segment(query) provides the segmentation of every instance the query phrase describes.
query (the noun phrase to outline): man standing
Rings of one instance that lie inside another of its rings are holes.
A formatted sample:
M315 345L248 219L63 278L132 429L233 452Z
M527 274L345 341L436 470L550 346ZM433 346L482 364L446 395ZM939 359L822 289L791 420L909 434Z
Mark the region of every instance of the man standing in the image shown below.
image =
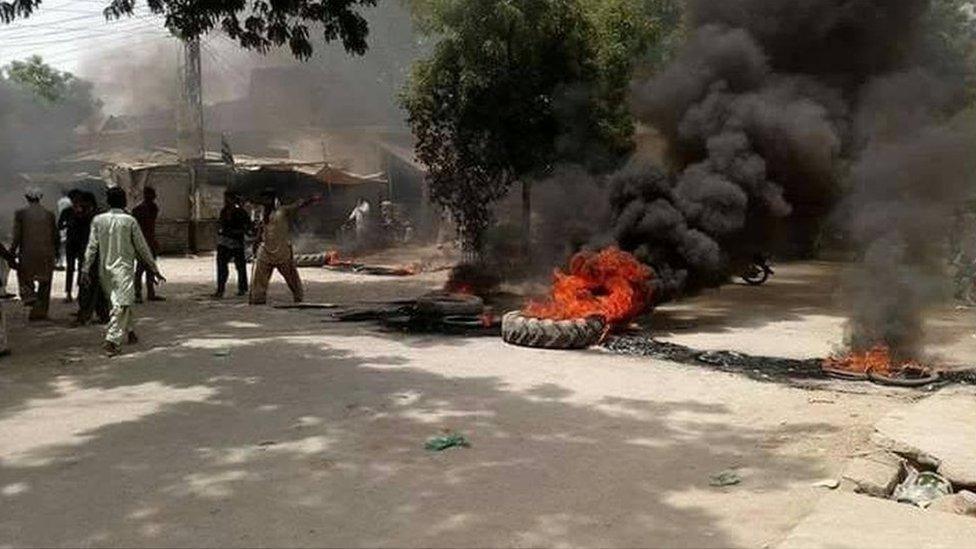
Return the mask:
M365 198L360 197L355 208L351 212L348 219L354 223L357 247L361 249L365 248L368 234L369 224L370 204Z
M156 223L159 211L156 201L157 196L154 188L148 186L143 189L143 201L133 209L132 215L137 221L143 236L150 248L154 260L158 255L159 246L156 237ZM135 281L135 303L142 303L142 284L145 277L147 300L152 301L162 301L166 299L156 295L153 277L141 262L136 268Z
M219 223L217 252L216 256L217 266L217 288L213 298L219 299L223 298L229 276L229 262L233 260L237 272L238 296L248 295L247 269L245 251L245 238L252 230L251 218L241 205L240 199L234 192L226 191L224 198L224 206L220 214Z
M127 341L131 344L138 342L135 332L132 307L135 300L135 262L142 262L153 281L165 281L158 268L152 253L135 218L125 212L126 192L118 186L108 189L107 196L110 211L94 218L89 242L86 250L84 267L82 271L83 285L91 284L88 274L97 256L99 263L99 275L103 291L110 296L112 309L104 347L109 357L121 353L121 345Z
M60 238L54 214L42 207L40 203L43 193L37 187L27 189L25 196L29 206L19 210L15 214L13 243L11 252L19 256L19 265L18 276L21 298L25 306L32 306L28 320L35 321L47 319L49 306L53 273L60 250Z
M60 221L66 210L70 210L72 206L71 191L62 189L61 195L56 204L56 218L58 221L59 235L61 242L66 242L66 228L60 226ZM61 250L58 255L56 268L59 269L63 266L66 254L66 250Z
M303 286L294 260L291 239L291 224L295 216L300 209L318 200L319 197L304 200L288 205L279 205L275 194L272 190L262 195L265 210L261 241L257 251L249 303L253 305L265 304L267 299L268 284L275 268L282 275L291 291L295 302L300 303L303 299Z
M66 302L70 304L73 300L74 276L76 271L80 273L78 267L82 261L90 227L90 216L87 224L83 224L80 197L81 191L74 189L68 193L72 206L61 211L58 217L58 227L64 245L65 265L65 286Z
M84 271L84 256L88 246L93 218L100 212L95 196L89 192L80 192L78 198L78 206L75 219L78 236L77 248L79 252L80 263L78 267L79 288L78 293L78 303L79 307L76 320L76 325L85 325L89 323L93 315L97 315L99 323L107 324L110 318L110 306L101 286L98 265L98 258L94 259L95 267ZM87 273L89 283L84 287L81 282L83 272Z
M10 350L7 335L6 307L5 298L0 298L0 357L5 356L10 354ZM16 257L0 242L0 257L9 268L13 269L17 269L16 261Z

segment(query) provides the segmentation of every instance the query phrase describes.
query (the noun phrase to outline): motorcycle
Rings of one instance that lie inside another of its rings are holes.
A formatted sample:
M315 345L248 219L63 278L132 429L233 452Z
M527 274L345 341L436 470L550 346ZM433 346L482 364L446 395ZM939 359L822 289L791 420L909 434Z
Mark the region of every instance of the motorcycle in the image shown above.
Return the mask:
M758 286L763 284L775 273L770 266L768 257L762 254L757 254L751 261L740 275L743 281L752 286Z

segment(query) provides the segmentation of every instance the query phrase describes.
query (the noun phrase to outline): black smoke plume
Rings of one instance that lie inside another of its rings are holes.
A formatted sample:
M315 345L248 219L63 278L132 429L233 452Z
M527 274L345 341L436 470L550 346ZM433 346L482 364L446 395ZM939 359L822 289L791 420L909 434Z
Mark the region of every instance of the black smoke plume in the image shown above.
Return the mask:
M742 262L758 252L811 256L832 212L846 194L838 220L864 258L862 281L879 281L878 271L886 272L886 287L849 283L852 345L884 342L913 353L921 330L920 309L933 298L932 279L920 276L919 271L934 272L940 248L933 244L966 187L964 133L947 125L948 115L959 108L961 78L945 85L945 74L936 77L912 68L927 58L929 0L816 0L794 1L742 0L691 0L688 4L688 40L665 69L633 87L633 108L641 122L658 130L667 142L667 166L653 167L637 161L610 179L613 227L598 244L612 240L656 268L662 300L725 282ZM913 208L924 208L914 215L925 236L911 236ZM939 179L939 190L925 195L926 180ZM902 300L879 300L878 293L899 292ZM920 160L926 154L938 162Z
M848 276L841 295L848 310L848 343L853 350L864 351L878 345L888 345L897 361L923 358L924 310L948 293L945 271L948 235L953 228L955 208L971 197L976 184L976 142L972 116L953 114L952 93L930 76L917 70L879 78L864 89L856 133L867 140L849 174L850 188L836 214L861 256L858 268Z

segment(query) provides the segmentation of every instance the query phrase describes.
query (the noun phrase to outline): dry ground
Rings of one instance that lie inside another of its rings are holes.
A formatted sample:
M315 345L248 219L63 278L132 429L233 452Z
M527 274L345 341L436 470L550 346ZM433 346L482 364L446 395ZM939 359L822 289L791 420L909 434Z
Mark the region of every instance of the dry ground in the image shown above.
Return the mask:
M210 301L211 258L163 260L169 301L138 308L141 343L123 357L107 361L97 353L100 328L68 329L66 305L55 306L53 323L26 327L18 311L10 334L16 354L0 361L0 546L665 546L712 547L776 545L814 506L823 493L811 484L837 474L846 459L864 448L873 423L888 410L908 404L914 394L885 391L807 391L667 362L617 356L602 351L550 352L509 347L496 339L406 335L385 332L371 325L326 323L318 313L247 307L241 300ZM662 336L701 347L732 348L785 356L821 355L841 340L843 323L829 300L838 268L828 264L782 265L773 284L759 289L735 286L659 310L652 323ZM444 271L395 280L305 269L310 301L335 302L414 295L443 283ZM973 356L970 311L933 312L940 349L958 360ZM463 432L474 444L470 449L431 453L423 450L424 439L446 428ZM710 488L708 476L734 467L744 479L737 487ZM270 297L285 302L285 286L277 279Z

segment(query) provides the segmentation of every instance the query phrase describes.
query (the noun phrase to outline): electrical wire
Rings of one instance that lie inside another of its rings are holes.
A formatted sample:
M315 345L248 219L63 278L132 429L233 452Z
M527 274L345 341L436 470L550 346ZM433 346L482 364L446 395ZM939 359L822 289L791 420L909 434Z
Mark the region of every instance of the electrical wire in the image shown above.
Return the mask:
M0 45L0 49L14 49L35 48L41 46L47 46L59 44L72 43L117 35L122 31L130 35L135 31L150 31L154 32L161 29L154 25L150 23L137 26L131 26L125 29L106 29L95 32L88 31L84 34L80 34L47 40L6 43Z
M45 62L52 64L64 63L81 59L83 57L82 52L86 55L91 53L100 52L115 51L147 45L151 43L162 44L161 40L171 40L176 41L177 39L171 35L155 35L143 39L130 42L120 42L113 40L107 40L94 47L82 47L59 52L53 55L44 58ZM118 39L130 39L132 36L123 36Z

